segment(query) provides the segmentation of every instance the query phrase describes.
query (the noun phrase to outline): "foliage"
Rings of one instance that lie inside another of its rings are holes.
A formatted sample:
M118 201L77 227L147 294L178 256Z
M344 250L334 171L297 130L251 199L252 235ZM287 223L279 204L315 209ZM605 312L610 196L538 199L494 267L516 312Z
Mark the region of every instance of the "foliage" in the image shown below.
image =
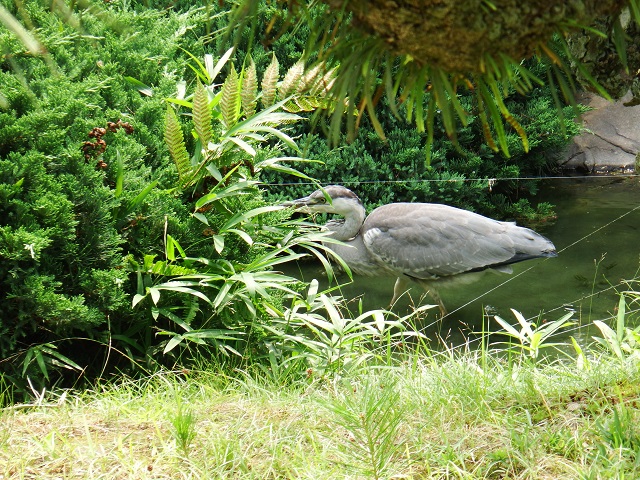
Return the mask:
M33 55L7 31L1 30L0 89L4 101L0 110L0 244L0 359L0 370L10 383L23 391L62 381L69 368L75 370L69 381L80 372L89 377L100 374L107 358L116 367L122 359L113 352L124 352L147 334L140 333L148 323L144 316L130 309L132 280L123 267L123 255L161 252L164 227L168 223L177 239L193 237L197 220L190 218L188 210L166 187L175 183L175 173L166 163L167 151L162 139L163 95L169 95L175 84L174 73L187 65L176 53L195 18L151 10L140 12L111 9L101 17L94 12L83 12L82 32L38 2L30 2L14 13L34 26L48 54L43 58Z
M391 477L390 472L406 469L408 465L403 465L398 459L403 457L403 450L406 446L401 439L401 432L408 406L403 404L396 380L389 376L384 382L367 377L364 381L349 385L351 388L334 400L325 404L331 414L336 425L348 432L351 442L347 451L343 453L346 465L350 468L363 473L366 477L378 480Z
M555 168L557 157L580 128L574 121L575 113L571 107L565 107L562 118L554 111L551 90L546 88L536 90L526 97L515 95L508 100L509 108L530 133L530 151L525 153L514 131L506 131L512 155L510 159L495 153L483 144L481 125L477 118L471 118L468 126L459 130L457 147L447 140L441 127L434 139L431 168L425 165L425 138L404 122L396 119L390 114L385 116L383 123L387 140L383 141L370 129L363 127L360 135L352 142L331 150L318 134L307 134L300 143L307 157L321 160L323 165L308 164L301 167L302 172L324 184L343 184L354 189L369 208L394 201L446 203L492 216L528 221L554 218L549 205L532 206L526 197L537 192L538 178ZM309 185L292 185L290 180L278 175L267 174L262 177L266 182L275 184L273 191L291 198L298 198L308 193Z
M585 352L593 360L591 369L576 368L574 359L541 358L536 364L525 360L509 362L501 349L453 349L442 352L421 347L410 347L378 362L364 364L346 374L318 376L296 369L283 378L267 374L269 367L234 370L206 361L187 369L165 370L137 379L123 377L101 382L90 390L41 393L29 403L4 409L0 432L0 473L8 477L23 470L38 478L57 477L63 467L68 477L155 477L178 478L186 474L200 478L240 479L301 477L328 478L397 478L635 478L638 469L640 372L635 363L618 361L612 354L585 344ZM383 350L390 346L383 338L378 346Z
M433 306L429 305L421 307L409 315L401 317L389 311L376 310L365 312L353 318L340 297L331 296L328 292L318 292L318 283L314 280L310 285L306 296L292 296L291 306L286 308L273 322L269 329L274 335L274 339L279 345L277 363L281 368L289 363L300 364L309 369L307 375L342 375L357 369L363 364L381 359L388 351L376 351L378 345L395 345L421 338L421 334L408 328L410 319Z
M447 146L429 171L424 167L424 134L410 133L393 114L385 122L389 146L373 135L376 126L350 112L349 119L369 129L364 142L344 147L338 157L320 139L294 124L329 106L326 93L335 83L335 71L324 67L305 69L300 58L306 30L283 34L270 51L258 45L246 30L234 56L245 60L234 64L227 44L212 34L227 22L221 6L205 3L202 8L165 2L159 10L140 2L114 2L103 4L74 3L65 8L59 1L52 9L40 2L6 2L9 14L22 22L46 51L41 57L11 30L0 30L0 234L0 369L4 381L25 397L55 385L73 386L79 377L93 379L116 371L148 372L162 365L188 365L191 357L217 357L235 366L252 359L262 362L262 371L301 372L297 367L336 373L383 355L366 356L366 349L380 339L398 342L412 334L402 329L405 319L375 311L355 319L341 314L342 301L326 292L309 300L296 280L277 271L283 263L310 254L322 260L324 235L305 223L288 220L289 212L265 203L257 180L274 171L308 180L297 157L300 136L305 131L306 152L327 162L327 169L341 179L348 170L336 162L362 157L368 167L353 162L353 182L383 170L386 179L408 180L431 175L443 181L427 189L422 183L406 184L411 200L434 194L481 209L487 179L521 173L500 157L487 173L464 172L483 180L457 185L462 176L454 171L457 147L478 165L494 154L488 148ZM186 449L192 447L187 411L174 438ZM392 192L373 186L365 195L393 198ZM468 135L476 140L485 133L470 119ZM529 102L513 94L516 107L526 111ZM262 4L260 15L267 17L278 7ZM540 128L558 130L548 115ZM531 116L542 117L546 107L542 101ZM507 138L518 139L518 131L506 129ZM473 99L460 99L468 108L473 111ZM435 128L446 131L436 118ZM538 144L541 150L555 144Z
M246 68L238 74L233 65L222 85L214 84L217 77L234 52L231 48L214 65L212 54L206 54L203 63L193 57L199 68L193 68L198 77L194 92L187 100L184 86L180 86L178 97L168 99L173 103L191 110L195 140L194 151L188 166L187 149L174 111L168 107L165 125L165 138L175 162L184 187L199 183L205 175L218 182L231 171L242 166L247 167L251 175L259 174L263 168L296 174L295 170L282 166L281 161L303 161L298 158L272 158L256 160L257 151L255 145L264 144L272 138L293 150L297 149L296 143L285 131L287 125L302 119L292 112L313 110L323 104L331 74L322 74L318 69L305 73L303 64L297 63L291 67L280 83L278 61L274 55L262 78L262 90L258 92L258 80L253 60L249 57ZM256 112L258 98L264 108ZM215 128L211 123L215 119Z
M629 322L625 295L621 293L615 318L616 322L616 326L615 330L601 320L596 320L592 323L597 326L603 337L593 337L598 344L616 357L621 362L628 361L637 362L640 358L640 326L632 329L627 326Z
M445 4L438 15L424 15L420 9L429 7L386 6L388 16L380 5L367 7L365 2L352 1L341 4L286 1L280 7L280 15L274 15L263 30L267 39L276 23L281 33L304 23L310 30L304 54L325 66L338 68L337 82L333 85L332 96L337 104L347 103L346 116L342 110L334 110L330 122L330 132L336 144L341 137L342 120L344 116L351 140L365 111L376 131L383 139L385 134L375 110L381 97L385 95L394 114L399 116L397 104L405 105L404 115L420 132L427 131L427 145L431 145L435 130L434 118L439 115L447 135L455 141L459 124L466 126L471 116L478 116L486 143L492 150L511 154L506 135L506 124L514 129L520 137L524 151L528 151L528 135L503 101L514 90L523 95L544 82L559 86L566 101L575 104L573 94L575 90L569 65L571 61L601 94L607 95L582 64L573 58L565 38L566 34L587 26L599 15L611 14L615 19L623 15L623 4L601 4L560 9L550 18L548 10L525 4L515 10L510 6L487 2L479 7L474 2L453 2ZM258 2L242 1L236 5L229 28L231 37L248 24L254 31L260 22ZM625 34L616 20L617 30L599 34L613 36L617 54L627 70ZM523 65L522 60L535 55L545 67L544 75L538 76ZM432 46L430 41L418 41L420 54L408 47L425 31L440 37ZM460 91L466 91L475 99L470 110L460 100ZM628 2L634 21L640 21L640 8L636 0ZM457 61L462 52L479 49L468 63ZM420 21L407 22L407 15L417 15ZM518 26L524 21L533 23L522 30ZM558 97L554 97L556 108L562 110ZM422 55L431 48L436 54ZM478 42L474 35L482 37L484 43Z
M179 95L168 100L188 114L194 142L188 147L173 106L167 107L165 136L180 177L180 188L193 202L193 217L205 225L211 251L196 257L190 255L191 245L184 247L167 232L165 238L165 260L157 261L146 255L143 265L130 258L130 264L138 276L138 292L133 301L134 307L147 297L151 299L153 316L156 321L163 316L171 325L157 324L160 335L171 337L158 345L164 352L176 355L188 348L213 349L222 354L233 353L243 358L248 351L260 352L262 331L278 310L282 295L296 295L297 280L274 270L277 266L303 257L294 249L302 247L319 256L325 248L320 242L321 234L305 231L300 224L283 221L287 215L281 206L266 205L261 199L256 178L264 170L269 169L304 176L283 162L303 162L301 158L277 156L283 146L297 150L297 145L285 131L287 125L299 120L299 116L285 110L308 108L322 100L324 76L317 71L306 74L300 64L293 66L279 83L278 63L274 56L262 80L262 90L258 91L258 79L251 58L239 73L231 66L221 85L214 82L234 52L229 49L216 63L208 53L201 62L193 56L197 78L193 93L187 97L183 83L179 83ZM259 98L263 108L257 109Z
M265 204L252 177L267 169L296 174L289 164L294 158L277 154L279 141L295 149L294 141L284 130L300 113L323 105L322 94L331 74L317 70L305 73L299 64L288 68L282 79L275 58L260 55L270 66L267 81L250 60L237 72L228 62L231 50L215 65L212 54L203 55L197 34L203 34L207 17L202 10L183 14L114 4L83 13L81 30L71 8L58 17L36 2L10 12L35 28L47 51L46 57L33 56L10 32L0 32L3 44L1 80L0 180L2 228L0 236L0 274L2 309L0 363L8 381L23 394L66 379L70 384L79 371L89 379L117 368L138 371L180 359L181 346L223 341L225 353L241 345L260 345L258 328L251 329L252 322L270 317L268 300L277 305L298 281L269 271L285 260L301 256L290 249L317 243L319 237L293 237L298 225L278 226L289 215ZM194 273L206 276L222 295L214 309L201 308L171 280ZM132 297L162 291L162 302L152 309L131 309ZM194 135L183 135L183 113L194 111ZM199 78L188 96L181 76L194 71ZM274 94L272 106L262 108L261 84ZM169 162L169 152L178 160L182 182ZM172 98L174 107L167 110L164 98ZM216 75L224 73L225 81L216 85ZM250 335L237 335L247 325ZM162 122L169 111L169 129ZM188 169L193 169L193 178L184 178ZM207 323L219 323L204 333ZM185 51L196 52L205 63ZM162 284L166 289L145 289ZM63 376L71 368L76 374Z
M510 352L514 349L519 349L521 354L526 354L534 362L539 359L542 348L546 349L550 347L557 347L562 344L547 342L559 330L570 326L574 324L568 321L574 312L570 312L558 319L549 323L542 323L539 325L527 320L520 312L512 309L513 313L521 327L519 331L497 315L493 318L504 328L504 335L510 338L509 345L515 340L520 344L515 347L510 347Z

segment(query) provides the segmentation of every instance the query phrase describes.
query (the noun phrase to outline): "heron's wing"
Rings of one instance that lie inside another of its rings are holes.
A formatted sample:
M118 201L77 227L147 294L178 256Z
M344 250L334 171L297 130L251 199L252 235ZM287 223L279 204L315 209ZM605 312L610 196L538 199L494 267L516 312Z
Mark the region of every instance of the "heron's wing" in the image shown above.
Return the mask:
M397 203L383 206L375 210L367 218L361 231L366 248L377 262L391 267L400 273L424 279L458 274L503 265L541 256L552 255L555 251L552 242L531 230L508 223L496 221L471 212L443 205L433 204Z

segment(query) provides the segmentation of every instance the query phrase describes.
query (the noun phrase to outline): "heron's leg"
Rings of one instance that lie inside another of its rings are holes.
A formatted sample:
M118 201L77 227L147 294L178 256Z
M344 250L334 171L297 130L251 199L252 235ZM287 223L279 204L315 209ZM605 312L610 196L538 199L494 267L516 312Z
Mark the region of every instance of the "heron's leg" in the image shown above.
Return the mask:
M431 286L430 286L428 290L428 293L431 297L437 304L440 310L441 316L442 317L446 316L447 312L443 302L437 290Z
M394 286L394 290L393 297L390 303L390 308L393 306L400 296L408 290L408 286L410 282L410 279L404 276L399 276L396 281Z
M438 306L442 317L444 317L447 313L446 308L437 290L433 285L433 283L426 280L416 279L416 281L426 292L431 298Z

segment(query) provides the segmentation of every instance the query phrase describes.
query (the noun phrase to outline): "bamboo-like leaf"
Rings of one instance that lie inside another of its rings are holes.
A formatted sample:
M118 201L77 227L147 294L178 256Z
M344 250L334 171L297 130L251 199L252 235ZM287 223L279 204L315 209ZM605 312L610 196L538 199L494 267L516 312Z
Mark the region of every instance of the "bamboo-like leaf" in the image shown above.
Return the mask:
M494 93L495 102L503 116L507 122L519 135L523 145L524 151L528 153L529 145L526 133L520 124L515 119L508 110L503 102L501 93L498 89L497 84L493 83L492 82L491 87Z
M222 89L222 94L219 106L221 114L221 118L223 126L228 129L235 125L239 118L240 101L239 82L238 75L233 65L229 74L225 80Z
M155 180L149 184L137 195L127 203L125 211L127 215L132 212L140 206L146 197L151 191L151 190L155 188L158 183L158 180Z
M244 151L248 154L253 157L255 156L257 152L256 151L253 147L246 142L240 138L232 136L228 138L229 140L237 145Z
M213 134L211 122L211 110L209 106L208 95L206 90L200 81L198 79L193 99L193 107L192 114L195 132L200 140L202 148L206 150L213 137Z
M40 349L51 357L49 360L53 365L71 370L77 370L79 371L84 370L78 364L70 359L66 356L57 351L57 347L52 344L48 343L40 345Z
M207 71L210 77L210 81L213 82L219 73L232 55L234 51L234 47L230 47L225 53L216 64L211 71Z
M222 232L226 231L240 223L248 222L251 218L271 212L281 210L281 206L265 206L263 207L258 207L249 211L241 213L237 213L226 222L220 229Z
M300 93L298 89L301 83L304 71L304 63L302 60L298 60L286 73L278 90L278 96L281 100L297 93Z
M164 290L185 293L201 299L210 304L211 302L209 298L203 293L198 290L189 287L181 286L179 282L170 281L165 283L157 285L156 287L148 289L155 304L160 297L160 293L159 290ZM158 297L154 297L154 293Z
M163 354L167 354L177 346L182 343L183 339L184 339L182 335L178 334L172 337L168 342L165 347L163 351Z
M275 103L277 83L279 79L279 63L274 53L272 59L272 60L265 72L261 84L262 93L261 102L264 108L268 108Z
M486 106L494 126L498 139L498 143L504 154L508 157L510 156L507 143L506 135L499 110L498 109L495 101L488 89L484 81L479 79L477 87L482 98L483 105Z
M181 127L177 117L172 107L168 105L165 120L165 127L164 138L170 153L176 165L180 179L183 180L188 177L191 170L190 158L186 148Z
M243 73L243 77L241 93L241 100L243 115L247 118L255 114L257 106L257 98L258 84L255 64L251 57L249 57L249 65Z
M153 96L153 89L137 79L129 76L124 76L124 80L142 94L149 97Z
M480 88L476 88L476 97L478 105L478 111L485 140L489 146L492 150L497 152L499 149L494 140L491 131L487 116L483 98L480 92Z
M616 317L616 337L619 343L623 342L625 331L625 324L626 306L625 297L621 293L618 305L618 309Z
M200 80L207 83L211 82L209 75L206 70L206 68L199 59L190 52L180 47L178 47L182 50L196 63L197 67L195 67L191 64L188 65Z
M221 254L224 249L224 236L220 235L213 235L214 248L219 253L217 254Z

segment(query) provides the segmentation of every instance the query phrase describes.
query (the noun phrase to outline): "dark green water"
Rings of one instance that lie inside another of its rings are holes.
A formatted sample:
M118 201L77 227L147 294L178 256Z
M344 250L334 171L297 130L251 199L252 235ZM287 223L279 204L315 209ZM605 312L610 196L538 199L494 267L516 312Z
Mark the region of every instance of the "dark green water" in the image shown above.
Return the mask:
M516 324L510 309L516 309L529 318L539 318L550 321L559 318L570 310L577 325L567 334L584 339L594 333L593 329L576 327L591 324L592 320L607 319L613 315L618 303L618 292L629 289L624 281L640 277L640 179L585 178L550 180L541 192L540 199L556 204L557 222L537 230L554 242L559 253L557 258L529 261L514 265L514 275L487 275L478 283L440 291L449 313L442 321L437 319L437 308L420 321L427 333L445 338L449 344L460 344L482 329L483 312L488 311ZM354 310L357 310L357 299L361 299L366 310L386 307L391 298L395 279L355 277L354 282L341 288L341 295L348 299L354 299ZM419 287L415 287L399 301L394 310L401 315L411 311L412 305L431 303ZM325 286L320 266L306 264L297 274L307 281L317 277ZM490 330L499 330L497 323L490 317ZM639 321L640 314L630 318ZM636 290L640 290L640 284L635 284Z

